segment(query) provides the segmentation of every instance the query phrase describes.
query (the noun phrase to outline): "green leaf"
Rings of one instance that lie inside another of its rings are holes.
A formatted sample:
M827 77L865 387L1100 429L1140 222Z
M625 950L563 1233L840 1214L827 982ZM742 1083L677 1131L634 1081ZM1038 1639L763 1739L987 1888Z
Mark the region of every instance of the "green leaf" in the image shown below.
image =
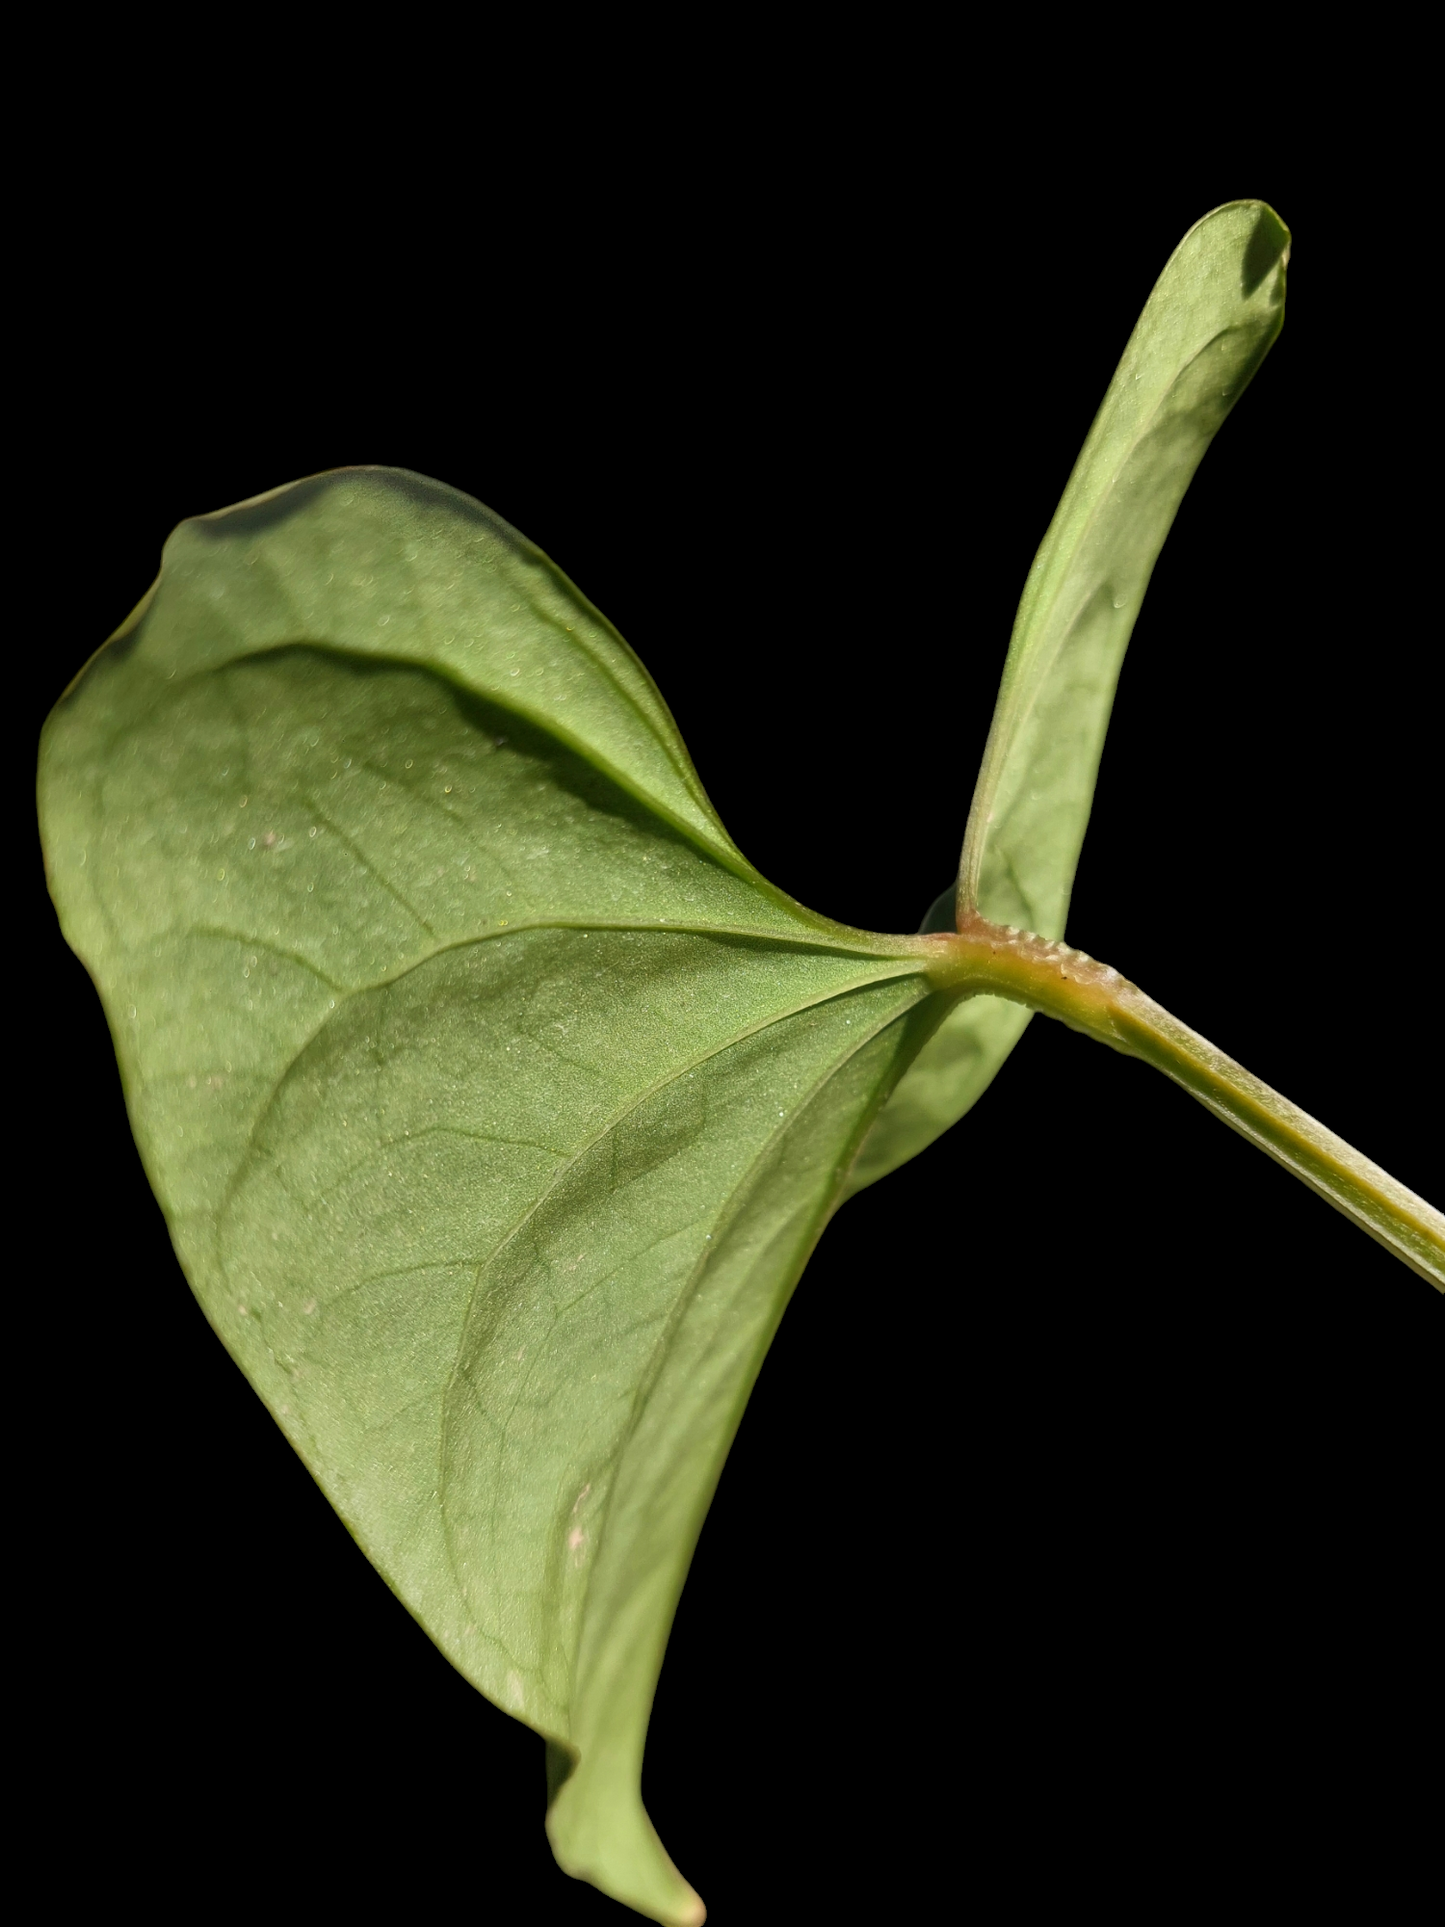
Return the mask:
M54 900L105 1001L138 1143L185 1269L210 1320L372 1561L464 1675L553 1742L552 1840L562 1864L662 1922L699 1920L701 1906L659 1845L639 1801L642 1740L671 1617L720 1467L772 1333L872 1116L939 1013L915 944L852 932L803 910L757 876L721 830L657 693L619 638L535 549L469 499L410 475L373 470L326 475L177 530L152 594L58 704L41 747L42 814Z
M638 1792L647 1716L673 1611L721 1464L772 1333L814 1241L840 1197L922 1148L984 1089L1028 1020L1024 1008L980 996L949 1010L928 976L940 947L851 930L805 910L754 872L718 823L658 692L614 631L537 550L471 500L413 475L361 469L316 478L177 530L155 589L57 705L41 749L42 814L53 893L68 937L95 977L110 1020L137 1140L184 1266L213 1324L375 1564L467 1678L549 1738L551 1836L561 1864L662 1922L697 1921L702 1908L651 1832ZM1061 932L1119 662L1155 556L1200 453L1277 330L1285 232L1253 202L1222 210L1185 237L1136 331L1027 585L964 852L962 907Z
M1159 552L1203 453L1269 350L1282 324L1289 232L1265 203L1244 200L1221 207L1194 225L1170 257L1132 334L1033 565L1023 591L966 834L959 880L962 909L1054 939L1062 937L1119 672ZM908 1159L964 1114L988 1085L1028 1022L1027 1010L976 997L958 1005L930 1040L880 1116L856 1162L851 1188L859 1189Z

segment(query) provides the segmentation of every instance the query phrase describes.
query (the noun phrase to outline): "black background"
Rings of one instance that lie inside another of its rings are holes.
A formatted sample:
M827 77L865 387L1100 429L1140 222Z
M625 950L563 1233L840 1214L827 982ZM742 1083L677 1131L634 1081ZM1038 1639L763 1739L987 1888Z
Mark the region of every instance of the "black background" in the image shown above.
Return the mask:
M1439 1198L1439 676L1415 581L1428 530L1414 478L1409 195L1332 144L1219 137L1188 165L1130 151L1027 183L961 157L946 134L854 134L833 143L695 163L658 150L594 176L581 142L565 189L538 165L469 176L355 136L278 162L270 147L197 182L178 158L92 171L33 284L39 484L13 533L43 609L25 644L29 728L146 588L173 523L326 466L375 461L415 468L474 493L539 542L618 625L661 684L725 823L763 872L818 909L879 930L911 930L952 873L1019 587L1129 329L1173 243L1205 209L1239 193L1269 197L1295 232L1286 332L1203 465L1158 568L1124 674L1068 933L1410 1184ZM644 1794L662 1836L722 1927L748 1921L949 1918L967 1892L996 1888L1023 1914L1093 1894L1151 1916L1170 1894L1282 1896L1357 1855L1392 1857L1420 1819L1407 1768L1434 1722L1427 1661L1438 1610L1439 1299L1432 1290L1159 1077L1039 1019L976 1112L912 1165L844 1208L811 1263L760 1381L695 1559L654 1710ZM461 1877L482 1918L598 1923L623 1911L554 1871L543 1832L542 1742L465 1686L367 1566L193 1305L132 1147L99 1003L57 934L33 857L35 1171L13 1208L37 1222L34 1475L46 1785L107 1889L184 1909L199 1879L245 1903L418 1895Z

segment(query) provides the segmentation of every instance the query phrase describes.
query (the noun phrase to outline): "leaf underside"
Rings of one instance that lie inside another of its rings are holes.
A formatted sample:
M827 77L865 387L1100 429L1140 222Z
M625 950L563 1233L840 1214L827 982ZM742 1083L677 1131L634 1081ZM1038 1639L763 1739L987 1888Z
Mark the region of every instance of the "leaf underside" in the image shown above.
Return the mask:
M342 472L177 531L153 595L57 707L43 746L42 792L53 886L66 929L105 998L138 1141L186 1271L209 1317L369 1556L466 1677L581 1761L553 1804L551 1827L562 1862L659 1919L689 1919L698 1905L654 1839L637 1796L643 1735L666 1632L714 1482L769 1339L871 1115L913 1047L928 992L915 960L800 909L754 876L715 821L651 686L551 565L465 498L407 475Z
M1267 205L1246 200L1221 207L1192 227L1167 262L1128 343L1030 572L1018 611L968 828L959 880L963 905L995 921L1061 939L1121 664L1157 557L1204 452L1269 350L1282 325L1289 233ZM1028 1011L990 997L959 1003L934 1034L871 1131L851 1175L850 1188L860 1189L914 1155L966 1112L987 1087L1030 1019Z
M176 530L155 589L56 706L41 746L41 801L49 877L64 927L105 1001L137 1141L187 1275L212 1323L365 1551L452 1662L490 1698L548 1736L557 1770L548 1826L561 1864L661 1922L700 1921L702 1905L665 1855L639 1801L642 1743L667 1633L708 1501L768 1343L814 1242L841 1197L914 1153L972 1103L1018 1038L1028 1012L984 998L947 1012L921 972L918 947L848 929L799 906L752 870L715 817L660 696L621 639L538 550L466 496L398 470L349 470L315 478ZM1026 591L983 781L976 896L988 913L1060 933L1119 660L1168 519L1249 358L1221 353L1233 389L1180 402L1199 359L1195 322L1147 351L1134 416L1090 440ZM1265 217L1244 203L1193 230L1160 282L1221 291ZM1169 497L1142 549L1114 502ZM1256 363L1278 322L1246 302Z

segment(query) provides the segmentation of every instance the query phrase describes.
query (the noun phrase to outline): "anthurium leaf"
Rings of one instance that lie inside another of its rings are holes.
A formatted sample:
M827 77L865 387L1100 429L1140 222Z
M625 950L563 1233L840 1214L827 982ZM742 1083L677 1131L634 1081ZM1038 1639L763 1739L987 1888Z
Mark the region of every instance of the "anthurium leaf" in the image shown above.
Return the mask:
M1282 325L1289 233L1268 205L1240 200L1208 214L1188 232L1168 261L1130 338L1029 574L1021 599L965 839L959 882L961 907L1051 938L1061 938L1119 672L1158 555L1203 453L1269 350ZM873 1127L850 1181L856 1190L904 1162L964 1114L990 1081L1027 1024L1029 1012L993 999L975 998L958 1005L931 1038Z
M327 475L177 530L151 595L57 705L41 748L42 815L53 897L106 1003L138 1144L183 1265L210 1320L366 1552L452 1661L489 1697L548 1736L556 1768L549 1826L561 1864L662 1922L696 1921L701 1906L655 1838L639 1800L641 1748L667 1631L713 1486L772 1331L872 1117L938 1014L914 944L856 933L804 911L753 873L717 823L657 693L621 641L535 549L469 499L413 476L375 469Z
M1190 229L1166 265L1128 344L1025 584L968 825L960 874L961 905L1049 937L1061 937L1119 669L1157 557L1203 454L1273 343L1282 324L1288 233L1272 210L1258 202L1236 202L1213 212Z

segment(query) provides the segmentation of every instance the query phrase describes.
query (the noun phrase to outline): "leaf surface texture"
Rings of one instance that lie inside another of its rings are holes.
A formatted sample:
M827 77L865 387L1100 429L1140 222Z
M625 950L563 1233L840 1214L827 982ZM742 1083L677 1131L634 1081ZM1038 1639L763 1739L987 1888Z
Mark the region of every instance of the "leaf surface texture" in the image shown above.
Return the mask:
M110 1019L137 1139L182 1261L209 1318L367 1553L453 1662L488 1696L547 1735L572 1771L555 1794L548 1823L561 1862L660 1921L696 1920L700 1905L650 1830L638 1793L646 1720L672 1614L721 1464L773 1330L870 1120L933 1017L916 956L803 910L752 872L717 822L660 698L626 647L538 551L467 498L403 473L347 470L180 527L154 591L57 706L42 748L42 806L53 889L68 937L96 978Z
M1131 336L1024 586L967 830L959 878L960 902L996 922L1061 939L1121 665L1158 555L1206 448L1266 356L1282 325L1289 234L1272 210L1259 201L1240 201L1217 209L1194 226L1171 255ZM914 1155L967 1111L987 1087L1029 1021L1027 1010L976 997L958 1005L932 1036L878 1119L854 1167L853 1188L861 1188Z

